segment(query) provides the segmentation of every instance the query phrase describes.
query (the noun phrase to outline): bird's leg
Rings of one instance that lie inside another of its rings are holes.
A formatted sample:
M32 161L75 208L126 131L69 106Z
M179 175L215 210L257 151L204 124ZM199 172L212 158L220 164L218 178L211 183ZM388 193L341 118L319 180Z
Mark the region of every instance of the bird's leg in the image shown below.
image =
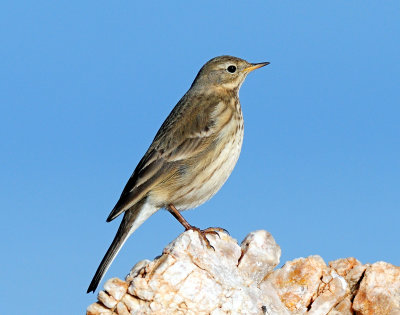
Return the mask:
M168 211L182 224L185 228L185 230L189 230L193 228L193 226L189 224L175 207L173 204L169 204L167 208Z
M173 204L169 204L167 208L168 211L184 226L185 230L193 230L198 232L200 237L200 240L205 242L207 248L211 248L215 250L213 246L210 243L206 236L206 234L211 234L218 235L218 237L220 237L217 231L223 232L227 232L227 231L221 228L208 228L204 230L202 230L196 227L189 224L175 207Z

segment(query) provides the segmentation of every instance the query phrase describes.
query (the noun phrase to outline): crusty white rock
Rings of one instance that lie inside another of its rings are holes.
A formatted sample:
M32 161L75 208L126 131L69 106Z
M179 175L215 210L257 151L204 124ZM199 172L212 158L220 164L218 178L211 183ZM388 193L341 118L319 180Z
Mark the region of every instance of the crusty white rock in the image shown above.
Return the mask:
M105 290L99 292L98 301L87 308L87 315L170 314L209 314L213 315L232 314L253 314L286 315L295 314L332 315L345 314L352 315L356 310L358 314L399 314L400 296L400 268L383 262L370 265L363 265L354 258L341 259L330 262L328 267L319 255L296 259L288 262L280 269L274 269L279 263L281 251L271 234L265 231L256 231L249 234L239 247L236 241L225 233L207 236L215 250L206 248L195 231L186 231L164 249L163 254L153 261L145 260L141 261L134 266L125 281L115 278L108 280L104 286Z

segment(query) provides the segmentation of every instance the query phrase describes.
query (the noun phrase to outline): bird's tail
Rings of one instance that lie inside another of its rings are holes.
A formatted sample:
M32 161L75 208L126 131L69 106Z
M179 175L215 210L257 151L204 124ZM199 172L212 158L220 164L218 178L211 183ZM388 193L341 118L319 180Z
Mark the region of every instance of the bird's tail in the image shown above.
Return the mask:
M94 292L113 261L123 245L129 236L147 219L159 209L145 202L140 202L125 212L124 216L117 232L110 246L102 260L88 288L87 293Z

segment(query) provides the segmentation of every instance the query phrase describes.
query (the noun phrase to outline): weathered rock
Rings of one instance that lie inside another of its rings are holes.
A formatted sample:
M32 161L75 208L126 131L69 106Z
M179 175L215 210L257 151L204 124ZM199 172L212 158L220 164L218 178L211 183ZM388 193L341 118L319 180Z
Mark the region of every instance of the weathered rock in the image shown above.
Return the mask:
M304 314L308 309L313 299L316 298L320 284L320 281L326 269L326 265L320 256L311 256L307 258L299 258L287 263L280 269L276 270L268 277L266 281L270 282L277 292L285 306L294 314Z
M353 258L348 258L344 259L340 259L329 262L329 266L337 272L337 274L344 278L348 283L350 291L353 295L358 288L359 282L362 276L368 265L362 265L357 259Z
M260 300L260 290L257 285L279 262L280 250L272 237L268 232L262 231L255 232L248 236L243 245L243 251L234 239L224 233L218 233L221 236L207 235L216 250L208 249L203 243L195 231L186 231L164 249L163 255L153 261L142 261L135 266L127 277L127 282L116 279L109 280L104 287L106 291L100 291L98 298L99 302L91 305L88 309L88 314L100 314L108 309L110 314L114 313L119 314L176 314L224 314L228 313L245 314L262 314L264 305L268 310L286 311L277 294L264 295Z
M266 231L257 231L251 233L242 241L241 245L242 257L240 258L238 268L241 273L250 281L256 282L258 285L279 263L281 254L281 250L270 233Z
M384 262L376 262L366 269L365 274L361 282L360 287L353 303L353 308L358 314L373 315L400 315L400 268Z
M207 236L215 250L209 249L203 244L196 231L187 231L166 247L161 256L152 261L144 260L136 264L124 281L114 278L107 281L98 296L98 302L88 306L87 315L170 314L265 314L274 315L307 314L351 315L384 314L400 314L400 268L382 262L371 265L363 265L354 258L341 259L330 262L328 267L320 256L312 256L287 262L282 268L274 270L279 261L281 251L272 236L266 231L251 232L240 245L226 233L219 233L220 237L213 235Z
M321 279L322 283L318 291L318 295L312 303L308 314L312 315L322 314L320 315L327 314L332 310L334 306L341 302L346 295L349 291L347 282L342 277L338 275L333 271L331 271L329 276L325 276Z

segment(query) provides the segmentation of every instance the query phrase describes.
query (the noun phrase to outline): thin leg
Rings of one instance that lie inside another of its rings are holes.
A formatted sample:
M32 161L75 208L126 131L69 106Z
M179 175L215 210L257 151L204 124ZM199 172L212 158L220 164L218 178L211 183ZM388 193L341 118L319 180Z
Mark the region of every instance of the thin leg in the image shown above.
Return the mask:
M192 228L192 227L184 218L180 213L175 207L173 204L169 204L167 208L170 213L185 227L185 230L188 230Z
M207 247L210 248L214 249L214 248L210 243L206 236L206 234L210 234L219 235L217 231L222 231L226 232L226 230L218 228L209 228L205 230L201 230L198 228L189 224L175 207L173 204L169 204L167 208L168 211L184 226L185 230L193 230L198 232L201 240L205 242Z

